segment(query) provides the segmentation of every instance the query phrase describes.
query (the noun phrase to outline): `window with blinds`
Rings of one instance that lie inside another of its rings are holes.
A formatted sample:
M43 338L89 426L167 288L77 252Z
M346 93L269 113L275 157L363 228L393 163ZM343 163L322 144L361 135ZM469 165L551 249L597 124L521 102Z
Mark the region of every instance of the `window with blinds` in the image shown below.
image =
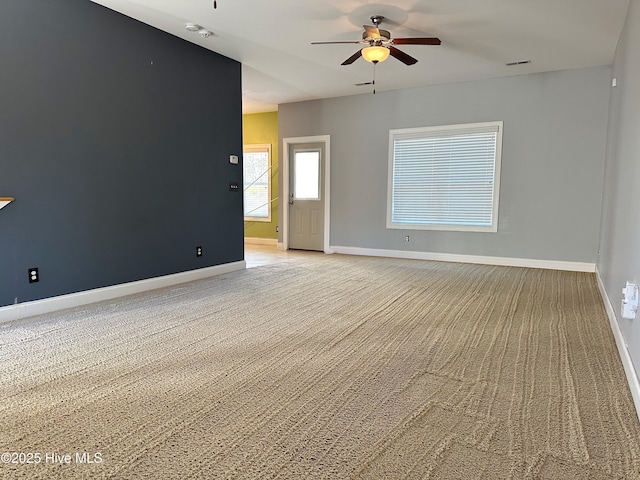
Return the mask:
M496 232L497 228L500 165L502 138L502 122L488 122L486 123L394 130L390 130L390 147L387 228L410 229L481 231Z
M271 145L245 145L243 148L243 191L244 219L247 221L271 221Z

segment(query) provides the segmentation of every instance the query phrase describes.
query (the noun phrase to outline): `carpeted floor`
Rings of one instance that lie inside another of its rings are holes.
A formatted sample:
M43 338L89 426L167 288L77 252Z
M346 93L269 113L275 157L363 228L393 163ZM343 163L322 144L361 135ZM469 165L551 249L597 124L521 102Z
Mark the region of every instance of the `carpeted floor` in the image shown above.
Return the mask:
M640 479L640 427L593 274L374 258L308 254L303 261L287 261L118 300L0 325L0 452L22 452L2 456L0 478L391 479Z

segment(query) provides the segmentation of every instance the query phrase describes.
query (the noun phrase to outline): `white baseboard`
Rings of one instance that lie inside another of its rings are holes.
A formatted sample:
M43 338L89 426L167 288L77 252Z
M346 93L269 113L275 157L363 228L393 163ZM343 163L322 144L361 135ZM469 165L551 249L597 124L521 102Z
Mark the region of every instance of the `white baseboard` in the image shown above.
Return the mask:
M599 272L596 268L596 274L597 282L609 319L611 328L622 363L632 396L639 421L640 419L640 380L634 366L623 335L620 329L613 306L607 294Z
M0 307L0 323L7 322L64 309L143 292L228 273L246 268L245 260L235 262L142 280L100 288L28 302L8 306Z
M386 257L450 262L522 267L572 271L584 272L595 273L595 263L556 261L516 258L452 254L398 250L372 249L367 248L336 246L329 247L336 253L343 254Z
M278 242L277 239L266 238L252 237L245 237L244 239L244 243L247 244L264 245L277 246Z
M285 250L284 245L284 243L282 242L278 242L277 245L277 249L280 250L284 251Z

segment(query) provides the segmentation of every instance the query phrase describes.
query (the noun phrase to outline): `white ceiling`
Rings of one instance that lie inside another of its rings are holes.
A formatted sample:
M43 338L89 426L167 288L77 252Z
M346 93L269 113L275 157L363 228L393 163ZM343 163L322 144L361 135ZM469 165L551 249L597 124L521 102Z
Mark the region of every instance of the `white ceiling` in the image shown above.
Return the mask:
M339 65L360 47L354 44L310 45L314 41L355 41L361 38L362 24L371 24L369 17L379 14L387 18L381 27L391 31L392 38L436 36L443 40L440 46L404 45L397 47L419 60L417 64L408 67L392 57L376 67L376 90L380 91L529 73L611 64L630 0L395 0L391 3L357 0L217 0L217 9L213 9L213 0L91 0L97 3L243 63L243 113L276 111L277 104L371 92L369 87L353 84L372 80L373 66L362 59L348 66ZM196 23L214 33L206 39L184 29L187 22ZM508 67L506 63L531 59L531 64Z

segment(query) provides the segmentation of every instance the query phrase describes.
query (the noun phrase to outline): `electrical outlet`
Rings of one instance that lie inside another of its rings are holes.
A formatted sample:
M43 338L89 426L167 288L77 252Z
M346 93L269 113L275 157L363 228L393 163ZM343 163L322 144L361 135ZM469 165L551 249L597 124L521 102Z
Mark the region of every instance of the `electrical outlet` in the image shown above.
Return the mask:
M275 229L276 233L280 232L279 231L279 226L276 226Z
M33 267L35 268L29 268L28 271L29 279L29 283L32 283L39 282L39 273L38 268Z
M203 255L203 251L202 246L197 246L196 249L196 255L197 257L201 257Z
M406 236L405 237L405 242L409 242L410 240L410 236L408 235Z

